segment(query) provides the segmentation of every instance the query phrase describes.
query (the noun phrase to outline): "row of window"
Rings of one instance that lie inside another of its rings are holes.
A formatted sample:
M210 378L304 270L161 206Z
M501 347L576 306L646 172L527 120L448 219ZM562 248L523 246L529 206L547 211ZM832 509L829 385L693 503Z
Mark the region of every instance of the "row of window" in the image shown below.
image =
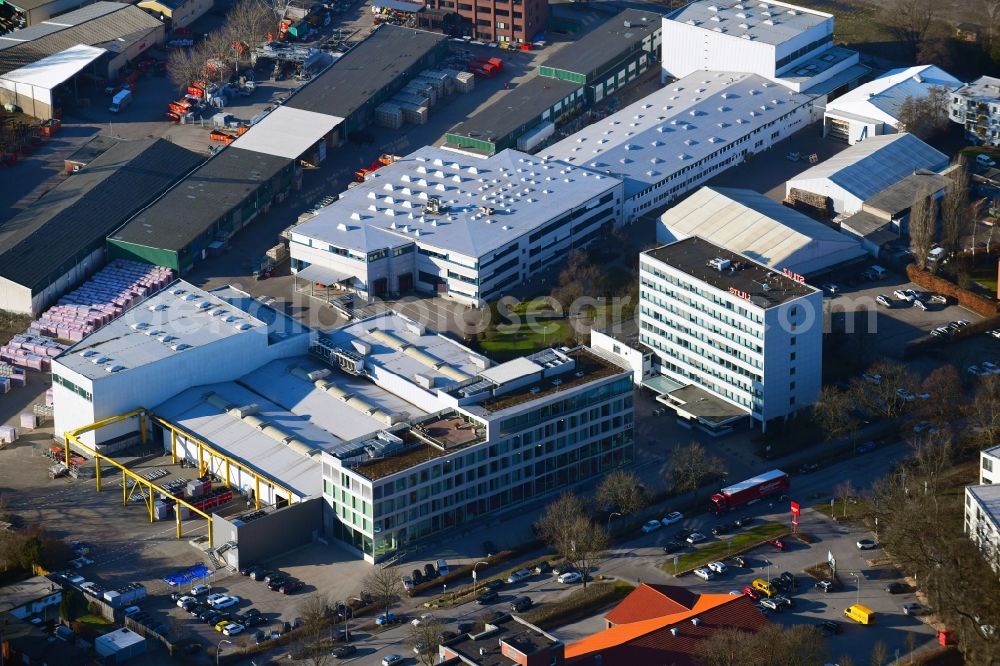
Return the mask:
M700 324L693 315L689 315L691 321L695 324L695 328L686 326L671 318L667 318L661 313L645 306L642 306L643 323L648 316L658 323L671 328L687 336L718 348L724 353L754 368L762 369L763 363L759 352L752 355L744 351L719 342L715 339L705 334L705 327Z
M645 330L659 338L657 348L668 352L672 358L683 362L744 391L750 392L753 386L752 381L762 382L763 378L762 374L753 372L716 353L714 349L695 344L643 319L641 323L640 336ZM693 355L685 354L684 350L691 351ZM665 342L673 343L669 347ZM726 369L720 371L719 366Z
M52 373L53 382L62 386L82 397L89 402L93 402L93 397L91 393L73 383L69 380L55 373Z
M738 316L730 315L725 311L735 309L731 303L724 301L720 303L723 299L716 297L712 294L698 294L702 298L722 307L713 307L694 297L690 297L643 277L640 282L641 286L665 294L667 298L701 312L718 321L732 328L743 332L759 340L764 340L764 331L754 317ZM654 297L650 295L647 299L655 303ZM659 301L663 304L667 301Z

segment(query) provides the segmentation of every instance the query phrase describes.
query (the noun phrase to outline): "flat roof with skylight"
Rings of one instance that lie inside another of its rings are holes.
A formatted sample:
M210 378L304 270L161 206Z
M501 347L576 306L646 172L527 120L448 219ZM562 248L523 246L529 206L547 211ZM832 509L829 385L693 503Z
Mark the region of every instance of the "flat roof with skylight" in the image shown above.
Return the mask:
M177 280L166 289L143 301L120 317L74 345L57 358L62 365L92 380L156 362L192 348L206 345L239 335L250 334L267 335L267 324L219 297L198 288L182 280Z
M365 182L344 192L339 200L321 210L318 215L295 227L292 235L311 238L343 249L365 252L413 243L475 258L500 248L523 235L539 228L563 213L615 188L619 181L611 177L508 149L488 158L479 158L431 147L425 147L369 175ZM437 199L440 205L435 213L427 206L430 199Z
M752 35L753 40L775 45L784 43L813 28L831 20L833 15L781 2L733 2L729 0L699 0L688 4L669 16L671 20L715 31L727 31L737 38L745 34Z
M811 98L754 74L698 71L666 86L605 119L590 125L542 151L539 155L624 179L626 199L682 170L797 108L810 103Z

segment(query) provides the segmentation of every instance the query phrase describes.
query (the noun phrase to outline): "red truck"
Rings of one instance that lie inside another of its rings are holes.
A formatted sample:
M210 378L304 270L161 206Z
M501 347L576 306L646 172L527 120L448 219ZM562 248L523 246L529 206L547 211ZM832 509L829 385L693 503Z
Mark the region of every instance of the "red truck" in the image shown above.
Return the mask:
M761 474L728 487L722 489L710 497L710 511L716 514L737 508L766 497L784 492L789 488L789 477L785 472L776 469Z

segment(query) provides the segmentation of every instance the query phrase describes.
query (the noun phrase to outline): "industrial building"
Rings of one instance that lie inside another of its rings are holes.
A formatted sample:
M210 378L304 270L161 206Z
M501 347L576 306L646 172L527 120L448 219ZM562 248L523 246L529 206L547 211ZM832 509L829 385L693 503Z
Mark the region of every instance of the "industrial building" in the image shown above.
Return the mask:
M538 76L517 85L490 106L452 128L445 136L447 146L480 154L492 155L506 148L530 151L554 134L556 127L573 117L588 106L600 101L641 76L651 65L659 60L660 44L660 14L628 8L579 40L567 45L539 67Z
M203 161L202 156L162 139L127 141L98 137L88 143L87 157L78 151L78 160L86 160L86 164L0 228L0 309L35 316L105 263L106 237Z
M665 45L662 56L662 76L664 80L685 78L698 71L725 71L755 74L795 91L831 98L855 85L859 79L870 72L870 68L859 63L859 53L833 44L834 18L831 14L772 0L758 3L722 3L715 0L698 0L687 4L664 17L662 38Z
M7 0L0 5L0 35L13 31L37 25L47 20L74 10L85 4L87 0Z
M463 380L450 381L434 391L437 410L427 416L345 444L336 451L323 453L324 495L331 509L326 530L375 562L434 533L480 520L494 511L506 510L628 463L634 458L632 432L633 416L631 371L583 347L575 349L549 349L480 371ZM366 349L367 342L352 338L352 331L373 326L363 321L336 334L330 344L348 352ZM429 386L422 373L394 374L395 384L412 393ZM399 351L398 358L413 366L405 341L368 334Z
M0 587L0 613L7 613L21 620L27 620L33 617L48 618L50 614L56 615L62 599L62 588L44 576L39 575L20 581L10 583Z
M539 155L624 180L624 221L629 223L655 209L664 208L709 178L757 153L764 151L811 122L811 98L756 75L725 72L697 72L667 86L541 151Z
M281 201L288 191L299 186L302 171L292 158L240 148L230 145L215 155L133 218L107 240L109 257L132 259L170 268L182 275L216 251L221 251L230 238L270 208L273 203Z
M606 629L569 644L565 649L566 664L573 666L631 666L635 664L671 664L675 666L697 666L703 662L701 652L703 645L721 630L733 629L750 634L768 626L768 621L754 601L744 594L699 594L686 587L652 584L641 584L605 616Z
M475 306L497 298L507 290L572 250L589 244L621 219L621 182L615 178L508 149L489 158L471 157L443 149L426 147L369 175L365 182L344 192L339 200L321 209L316 216L294 227L289 235L293 272L308 284L339 285L369 298L410 291L441 294Z
M576 41L566 46L539 66L539 76L554 78L584 85L587 103L594 104L609 96L641 75L660 59L662 14L632 9L627 9Z
M452 0L428 0L419 16L422 23L438 26L449 35L457 37L470 37L477 40L503 42L513 45L533 43L537 35L541 34L548 22L549 12L548 0L487 0L481 3L476 2L469 4Z
M147 650L147 639L141 635L126 628L122 628L97 637L94 642L95 652L101 657L113 659L113 663L120 664L145 654Z
M789 416L818 400L821 386L822 352L822 292L806 284L800 276L790 276L695 236L644 252L640 256L640 341L654 351L654 365L671 384L656 399L675 410L680 418L711 433L725 432L748 419L764 429L769 421Z
M539 76L518 85L492 104L449 130L445 136L446 146L477 154L489 156L508 148L531 150L540 142L553 134L557 125L580 112L586 106L586 97L583 85L575 82ZM548 129L540 134L536 140L529 139L532 129L544 127Z
M100 421L97 428L68 438L90 455L111 456L145 439L177 460L186 460L202 474L210 473L264 510L233 519L212 517L213 551L232 565L269 556L322 530L370 561L382 560L415 541L605 472L633 460L631 374L625 367L585 348L549 350L493 367L485 358L411 320L391 312L354 323L321 337L231 287L206 292L179 280L57 357L53 363L56 432L63 433ZM264 537L276 529L284 535L279 542ZM160 517L158 506L149 505L151 520Z
M945 89L944 103L949 104L952 97L951 93L962 86L962 82L933 64L891 70L883 75L848 92L827 104L824 114L824 136L846 142L852 145L869 137L893 133L906 130L901 121L901 110L907 99L922 99L927 97L933 88Z
M695 236L752 259L776 271L788 271L811 278L836 268L842 268L866 258L867 254L858 241L752 190L705 186L668 210L661 216L656 229L656 242L665 244Z
M840 214L852 214L860 211L864 202L875 195L919 170L939 172L948 167L948 157L910 133L873 136L809 168L786 182L786 196L790 199L800 198L799 193L807 193L815 197L825 198L827 202L822 208Z
M476 633L466 633L443 642L438 648L439 664L449 666L564 666L565 646L560 640L516 615L506 614L485 624L483 631Z
M964 533L978 545L987 561L996 570L1000 570L1000 485L995 485L1000 475L1000 445L980 451L980 465L979 484L965 487L965 500Z
M25 68L41 60L79 46L100 48L99 56L88 63L85 70L98 78L113 79L125 64L164 39L164 27L159 21L133 5L114 2L99 1L60 16L55 20L47 20L13 34L0 36L0 94L11 89L2 82L9 72Z
M966 139L979 145L1000 146L1000 78L982 76L972 82L967 84L952 92L949 113L950 120L963 126Z
M187 27L210 10L213 5L212 0L142 0L136 5L161 21L165 25L168 32Z
M435 67L446 54L446 39L443 35L389 24L382 24L370 35L339 58L326 70L298 91L283 105L287 108L328 115L343 120L339 123L342 138L349 138L350 134L362 129L373 121L376 107L391 98L421 71Z

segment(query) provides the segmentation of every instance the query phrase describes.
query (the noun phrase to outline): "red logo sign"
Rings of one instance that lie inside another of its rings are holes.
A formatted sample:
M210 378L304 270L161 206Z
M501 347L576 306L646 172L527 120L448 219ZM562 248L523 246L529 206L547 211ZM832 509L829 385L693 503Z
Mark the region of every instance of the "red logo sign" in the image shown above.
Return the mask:
M751 295L747 292L737 289L734 287L730 287L729 292L734 295L738 296L746 300L751 300Z
M791 511L792 515L796 517L800 517L800 505L796 502L790 502Z
M806 279L801 275L796 273L787 268L783 268L782 272L785 276L790 278L797 282L804 283Z

